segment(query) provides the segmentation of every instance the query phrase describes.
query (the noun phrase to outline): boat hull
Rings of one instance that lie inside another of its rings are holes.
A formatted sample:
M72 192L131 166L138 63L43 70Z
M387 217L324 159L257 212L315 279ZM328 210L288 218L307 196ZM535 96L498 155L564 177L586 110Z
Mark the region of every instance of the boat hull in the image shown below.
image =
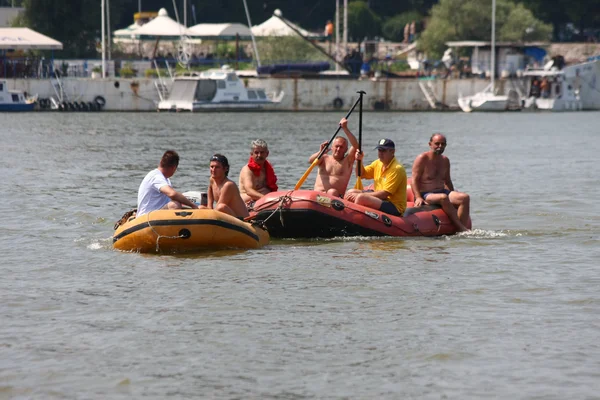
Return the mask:
M254 219L263 223L273 238L323 238L369 236L399 236L408 237L454 235L457 231L443 210L438 206L425 206L413 209L410 201L404 217L397 217L318 192L307 190L272 192L257 201L251 214Z
M252 102L196 102L178 102L164 101L159 103L158 107L158 111L180 112L182 111L195 112L218 111L250 111L262 109L264 106L277 103L260 101Z
M0 112L16 112L33 111L35 106L35 103L14 103L8 104L4 103L0 103Z
M185 209L183 210L157 210L136 218L132 218L117 228L113 236L113 245L115 249L127 251L136 251L146 253L163 252L170 253L191 252L209 248L240 248L244 249L259 248L269 243L269 233L260 227L240 220L227 214L215 210L205 209Z
M497 98L488 97L476 96L464 97L458 99L458 103L460 107L464 112L481 111L488 111L492 112L497 111L504 111L508 109L508 96L494 96Z

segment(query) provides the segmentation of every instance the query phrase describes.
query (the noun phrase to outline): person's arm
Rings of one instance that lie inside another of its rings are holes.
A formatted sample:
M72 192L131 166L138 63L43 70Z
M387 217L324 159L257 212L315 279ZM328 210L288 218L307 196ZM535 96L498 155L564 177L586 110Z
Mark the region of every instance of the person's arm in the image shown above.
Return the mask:
M421 192L419 187L419 183L422 177L423 173L423 159L422 155L418 155L413 164L412 171L412 177L411 188L413 192L414 196L414 206L419 207L426 202L424 200L421 196Z
M328 142L325 142L320 145L320 151L313 154L309 157L309 164L312 164L314 161L318 156L325 146L326 147L328 144ZM322 156L317 164L318 165L320 165L323 161L323 156ZM324 153L325 156L331 149L329 147Z
M224 204L232 208L233 202L232 200L234 195L237 188L233 182L229 181L230 182L227 182L222 186L220 196L219 203Z
M446 175L444 180L446 186L449 191L453 191L455 190L451 179L450 172L450 163L449 159L446 158L447 164L447 170Z
M353 161L355 158L355 154L356 154L355 150L359 149L359 144L356 138L352 132L348 129L347 124L348 122L346 118L344 118L340 121L340 125L344 131L351 145L351 147L348 152L348 155L352 157Z
M357 164L356 173L362 177L368 179L370 179L365 177L365 173L366 171L364 165L362 161L364 157L364 153L360 150L357 149L355 152L355 159L362 162L358 163ZM360 175L358 172L359 164L360 166Z
M387 200L389 196L391 196L400 190L402 185L404 185L404 190L406 190L406 173L403 167L397 164L395 168L387 172L387 174L384 185L382 190L370 194L383 200Z
M252 176L253 172L248 168L243 168L240 175L240 182L245 192L248 196L254 200L257 200L264 196L263 194L256 190L255 191Z
M160 188L160 192L168 196L171 200L176 201L182 204L182 205L186 205L194 209L198 209L198 206L193 202L188 199L182 194L176 191L169 185L165 185Z
M210 209L214 209L214 195L212 187L213 187L213 179L211 178L210 177L208 190L207 197L207 207Z

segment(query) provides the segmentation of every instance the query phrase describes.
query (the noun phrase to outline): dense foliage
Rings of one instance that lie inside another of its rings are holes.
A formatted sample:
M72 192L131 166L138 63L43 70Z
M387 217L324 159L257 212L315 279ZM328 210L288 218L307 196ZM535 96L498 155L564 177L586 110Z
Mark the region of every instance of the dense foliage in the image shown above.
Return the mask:
M489 40L491 0L349 0L349 37L356 41L379 38L397 41L402 39L405 22L419 16L426 16L416 23L426 26L426 30L421 36L421 46L430 51L439 52L444 41L474 39ZM548 39L553 32L553 39L583 40L594 35L600 36L600 0L553 0L551 4L543 0L498 0L498 38L508 40ZM25 7L25 14L16 24L29 27L63 42L65 49L60 56L69 57L91 57L97 54L96 49L100 34L100 0L14 0L14 4ZM247 0L249 11L254 25L261 23L270 17L275 9L280 9L284 17L312 31L322 32L328 19L335 20L335 0ZM247 22L242 0L188 0L187 21L188 25L211 22ZM108 0L110 7L110 22L112 30L125 27L133 22L133 14L138 11L138 0ZM175 18L173 4L177 4L179 19L183 20L183 0L141 0L143 11L157 11L163 7Z
M483 3L479 0L442 0L432 8L431 18L426 29L419 39L419 46L428 52L429 57L439 58L446 47L445 43L449 41L466 40L491 40L491 18L492 10L491 3ZM534 17L532 13L521 4L516 4L509 0L496 0L496 40L503 41L550 41L552 32L552 26L541 22Z

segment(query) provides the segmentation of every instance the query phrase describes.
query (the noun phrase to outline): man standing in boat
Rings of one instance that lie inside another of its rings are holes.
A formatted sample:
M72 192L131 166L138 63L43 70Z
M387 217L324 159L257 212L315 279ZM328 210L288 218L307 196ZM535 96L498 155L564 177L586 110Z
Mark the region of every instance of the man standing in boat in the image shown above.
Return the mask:
M378 159L366 167L361 162L361 177L374 180L374 190L364 190L352 189L347 192L345 198L346 200L396 216L402 216L406 208L407 199L406 195L407 183L407 176L403 166L395 159L395 145L393 141L389 139L381 139L376 148L378 151ZM362 161L364 155L360 150L356 150L356 159Z
M208 208L216 210L233 216L239 218L246 218L249 214L246 205L242 199L240 192L236 184L228 178L229 168L228 160L224 155L216 154L210 158L210 172L211 176L208 191ZM216 207L214 204L216 201Z
M272 166L267 160L269 152L267 143L261 139L257 139L251 143L251 152L248 164L244 166L240 172L239 183L239 188L242 198L246 204L251 208L254 202L269 193L278 190L277 179Z
M183 204L197 210L198 206L183 195L173 189L169 178L173 176L178 167L179 161L179 154L173 150L168 150L163 155L158 167L147 174L140 185L138 191L138 196L137 217L159 209L181 209Z
M415 160L412 169L412 183L411 185L415 200L414 206L419 207L423 204L440 204L450 219L460 232L469 230L467 227L469 219L470 198L468 194L456 191L453 185L450 174L450 161L443 153L447 144L447 140L445 136L439 133L431 135L429 143L430 150L419 155Z
M337 137L333 142L330 150L333 150L333 155L323 154L318 163L319 169L313 190L324 192L332 196L339 197L343 197L352 174L352 170L356 154L356 150L359 146L356 138L347 127L348 122L345 117L340 121L340 125L349 139L351 146L348 151L348 141L342 137ZM310 156L309 161L310 165L316 159L328 142L321 143L320 151Z

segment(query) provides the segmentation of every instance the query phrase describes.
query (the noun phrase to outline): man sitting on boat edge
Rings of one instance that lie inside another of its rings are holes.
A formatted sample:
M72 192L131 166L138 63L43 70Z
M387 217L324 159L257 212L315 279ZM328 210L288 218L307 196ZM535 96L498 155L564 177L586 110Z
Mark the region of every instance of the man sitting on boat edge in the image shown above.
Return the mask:
M138 196L137 217L159 209L181 209L183 204L195 209L199 208L196 204L192 202L182 194L174 190L172 186L169 178L173 176L178 167L179 161L179 156L177 152L173 150L167 150L162 157L158 167L147 174L140 185L138 191Z
M210 173L211 177L209 182L207 207L233 216L242 219L249 215L246 205L241 196L238 187L233 181L228 178L230 167L227 159L224 155L216 154L210 158ZM216 207L214 204L216 201Z
M253 207L254 202L267 194L278 190L277 179L272 166L267 160L269 152L267 143L261 139L257 139L251 143L251 152L248 164L243 167L240 172L239 183L239 189L242 198L249 208Z
M361 162L361 177L374 180L374 191L353 189L348 190L345 197L346 200L396 216L402 216L406 209L407 201L406 191L407 189L407 177L405 169L395 158L395 145L393 141L389 139L381 139L376 147L378 151L378 159L366 167ZM356 151L356 160L363 160L364 154L359 150Z
M326 153L322 155L318 162L319 169L314 187L315 191L325 192L332 196L339 197L343 197L346 191L348 183L351 177L356 154L356 150L359 146L358 142L347 126L348 122L344 117L340 122L341 127L347 136L352 146L348 150L348 141L342 137L336 137L332 144L331 148L326 151L333 150L332 156ZM312 164L328 142L321 143L320 151L310 156L309 163Z
M431 136L429 143L430 150L419 155L415 160L412 169L412 182L411 187L415 198L414 206L419 207L423 204L439 204L459 231L469 231L467 227L469 219L470 195L455 190L450 175L450 161L443 153L447 145L447 138L439 132Z

